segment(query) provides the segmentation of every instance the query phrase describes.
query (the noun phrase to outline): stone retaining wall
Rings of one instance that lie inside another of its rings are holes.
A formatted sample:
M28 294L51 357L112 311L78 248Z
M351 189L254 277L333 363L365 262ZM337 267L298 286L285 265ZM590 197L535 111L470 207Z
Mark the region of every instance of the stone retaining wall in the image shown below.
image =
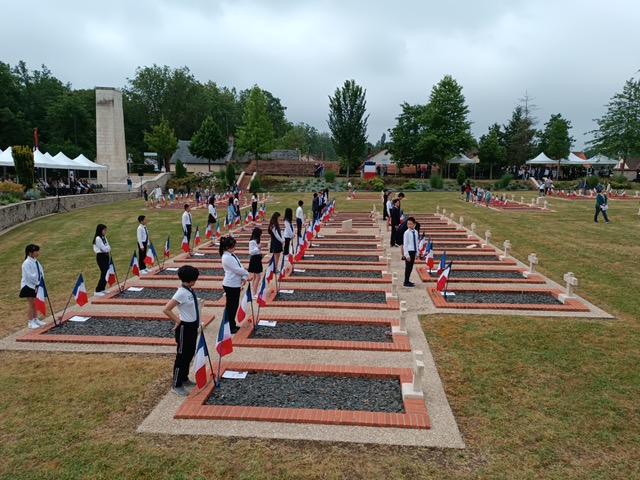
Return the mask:
M44 216L53 213L57 205L57 197L49 197L47 198L31 201L24 201L20 203L0 207L0 232L24 222ZM84 194L65 196L60 196L60 204L70 211L74 209L132 199L136 198L139 192L115 192L113 193L104 193Z

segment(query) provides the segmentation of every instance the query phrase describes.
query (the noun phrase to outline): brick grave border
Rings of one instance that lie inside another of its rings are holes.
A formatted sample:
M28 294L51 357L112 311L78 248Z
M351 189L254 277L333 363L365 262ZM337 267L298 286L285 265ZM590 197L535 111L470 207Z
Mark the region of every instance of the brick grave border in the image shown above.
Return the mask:
M387 310L398 310L400 306L398 296L391 296L392 293L390 289L368 289L364 288L358 289L351 288L327 287L322 286L321 290L325 292L337 291L360 292L381 292L385 293L386 299L386 303L373 303L339 302L307 301L302 302L284 301L274 301L277 294L276 290L272 289L268 294L266 307L301 308L333 308L356 309ZM318 291L318 287L300 286L296 286L295 291Z
M326 282L331 283L356 283L360 284L375 283L379 284L382 283L388 284L392 283L392 274L382 269L382 267L377 268L355 269L348 269L352 272L360 272L358 271L369 272L378 271L382 273L382 278L356 277L339 277L341 276L329 277L291 276L292 271L292 267L286 267L286 277L281 281L296 283L308 282L322 283ZM323 264L318 266L304 265L308 270L343 271L347 269L343 268L331 268L330 265ZM294 264L293 269L297 269L296 264Z
M157 299L137 299L115 298L120 292L116 290L100 297L93 297L92 302L93 305L103 305L107 304L124 305L159 305L164 306L172 297ZM153 285L141 284L129 285L129 287L142 287L146 289L159 289L159 288L176 290L179 287L178 282L173 282L169 284L161 285L159 281L155 281ZM214 301L205 299L205 307L218 306L224 306L225 302L224 293L218 300ZM222 287L210 286L198 286L195 288L196 294L202 290L219 291L223 291Z
M532 275L528 277L516 278L497 278L485 277L481 278L471 277L450 277L448 282L467 283L479 283L483 284L494 283L512 283L535 284L544 284L547 282L541 277L536 275ZM516 272L523 274L526 270L521 268L493 269L475 267L456 267L451 268L457 271L493 271ZM415 268L421 280L426 283L437 282L438 277L432 277L428 272L427 268L422 266Z
M120 344L154 346L176 346L175 338L119 336L72 335L48 335L45 333L57 327L51 323L40 328L32 330L15 340L18 342L38 342L71 343L108 344ZM116 317L134 320L160 320L170 322L172 321L162 314L143 314L127 312L102 312L76 312L66 314L62 321L64 323L68 322L71 317L78 315L90 317L100 317L105 318L112 317ZM216 317L211 314L207 314L202 316L202 322L204 326L211 324Z
M310 253L305 255L302 260L296 263L296 265L307 265L311 264L326 265L349 265L351 266L355 264L359 265L376 266L385 266L388 264L388 260L384 257L379 255L372 255L380 257L378 261L361 261L352 259L346 260L322 260L323 254ZM326 255L332 255L348 257L355 257L370 256L365 254L361 255L348 254L340 255L343 252L331 252L329 253L325 252ZM315 255L312 257L308 256L310 255Z
M240 347L314 349L386 351L411 351L411 346L407 335L391 335L392 342L372 342L356 341L322 340L274 339L249 338L252 331L252 328L243 328L233 337L233 345ZM399 326L399 320L390 318L358 317L338 317L303 315L262 315L260 320L274 320L280 322L312 322L338 324L351 324L356 323L361 324L387 326L390 331L392 326Z
M178 277L177 272L170 272L174 274L166 275L160 275L161 270L155 270L147 274L143 274L140 276L140 280L149 281L174 281L178 282L180 281ZM224 275L219 276L203 275L199 275L198 281L223 281ZM222 269L221 262L217 261L218 264L203 266L201 268L218 268ZM165 265L164 270L168 268L175 268L177 267Z
M425 429L431 429L424 399L403 398L405 413L390 413L366 411L262 407L208 405L204 404L216 386L212 381L201 390L194 389L177 410L174 419L216 419L318 424ZM398 378L400 384L412 382L413 370L408 368L333 365L249 362L222 362L221 374L227 370L257 372L287 373L301 375L329 375L374 378ZM225 380L223 381L242 381L242 380Z
M427 291L436 308L469 309L474 309L491 310L495 309L502 310L526 310L549 311L588 312L591 310L575 299L566 299L563 305L533 304L515 304L485 303L460 303L446 302L441 293L437 291L435 287L428 287ZM558 295L564 293L558 289L550 288L545 288L525 289L514 287L497 287L493 288L463 287L456 287L448 289L453 292L507 292L524 293L548 293L558 300Z

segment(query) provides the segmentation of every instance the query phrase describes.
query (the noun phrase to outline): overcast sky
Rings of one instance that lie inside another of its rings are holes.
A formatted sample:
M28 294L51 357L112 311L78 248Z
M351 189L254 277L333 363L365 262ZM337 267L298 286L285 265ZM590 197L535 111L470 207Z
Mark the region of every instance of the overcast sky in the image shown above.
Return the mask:
M89 1L1 0L0 60L13 66L21 59L33 70L45 63L56 77L78 89L99 86L123 87L139 65L187 66L199 81L243 89L257 84L282 100L289 122L305 122L327 132L328 97L349 78L366 88L369 142L375 143L394 123L402 102L426 104L431 88L448 73L462 85L477 138L494 122L506 124L516 104L527 92L537 106L538 128L558 112L573 123L574 150L580 150L608 102L640 68L638 57L640 2L628 0L515 0L401 1L299 0L131 0Z

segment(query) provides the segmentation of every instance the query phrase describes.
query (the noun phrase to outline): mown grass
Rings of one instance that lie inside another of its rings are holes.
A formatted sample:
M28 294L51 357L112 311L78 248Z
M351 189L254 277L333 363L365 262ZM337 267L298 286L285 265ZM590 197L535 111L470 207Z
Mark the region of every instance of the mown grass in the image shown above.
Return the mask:
M578 293L618 318L613 321L463 314L422 316L421 321L468 448L461 451L385 446L212 437L188 437L135 434L136 427L167 390L169 356L15 352L0 352L0 478L223 478L330 478L577 478L640 478L638 459L640 440L640 346L637 259L640 255L638 202L611 202L611 225L592 223L592 202L550 201L558 213L500 213L466 204L455 194L409 194L402 204L406 213L435 211L436 204L465 217L465 224L476 222L478 233L490 229L496 245L509 238L515 256L521 260L534 251L540 259L539 270L562 284L562 274L572 270L579 279ZM24 244L40 243L47 283L55 308L61 309L81 269L90 291L95 285L98 273L90 242L97 222L107 223L119 274L123 276L135 244L136 216L144 211L137 200L60 214L24 225L0 237L0 334L5 335L23 327L25 306L17 296ZM168 233L172 233L173 253L179 253L180 211L147 210L151 238L159 252ZM311 199L303 194L280 194L268 213L292 206L302 197L309 208ZM346 201L338 193L339 209L369 211L372 201ZM196 210L193 221L203 228L207 213Z

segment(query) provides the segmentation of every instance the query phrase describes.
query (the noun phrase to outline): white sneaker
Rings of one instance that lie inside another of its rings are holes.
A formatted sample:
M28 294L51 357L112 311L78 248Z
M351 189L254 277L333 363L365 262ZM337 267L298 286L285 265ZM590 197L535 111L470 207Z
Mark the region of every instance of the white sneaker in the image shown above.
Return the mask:
M47 324L47 322L45 322L37 318L33 318L34 322L39 326L43 326Z
M105 294L111 293L107 290L104 290L101 292L103 295L107 295Z
M40 327L34 320L34 319L28 321L28 328L31 329L36 329Z
M106 293L100 292L94 292L94 296L104 296L105 294Z

